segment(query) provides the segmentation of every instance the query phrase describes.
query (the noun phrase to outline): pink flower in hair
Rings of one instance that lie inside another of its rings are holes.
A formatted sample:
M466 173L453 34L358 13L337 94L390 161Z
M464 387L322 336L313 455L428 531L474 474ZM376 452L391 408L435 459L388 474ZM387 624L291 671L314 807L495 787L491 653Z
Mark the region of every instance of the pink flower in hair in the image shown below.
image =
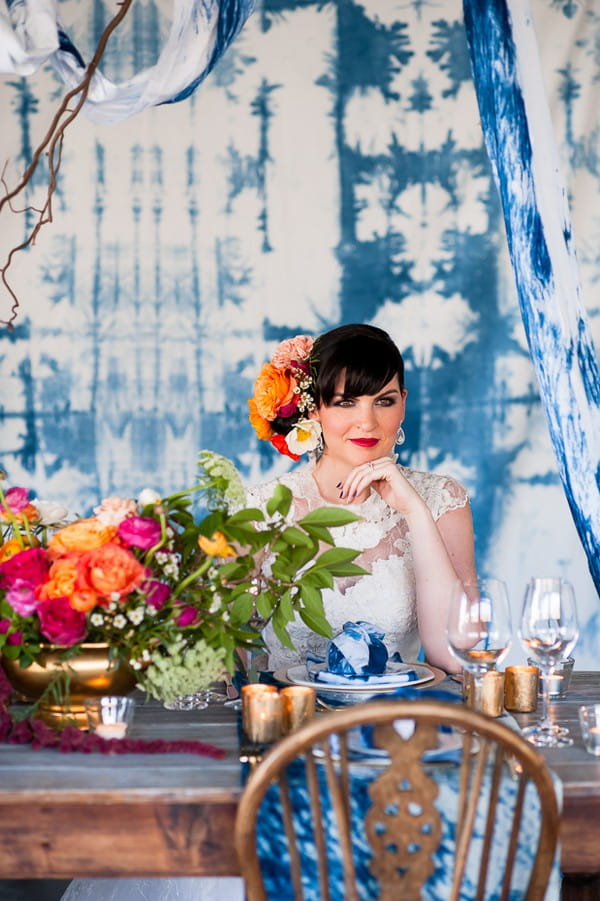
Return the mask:
M298 363L308 359L314 343L314 338L304 335L298 335L294 337L283 341L278 346L275 351L271 361L274 366L279 369L285 369L290 367L294 362Z

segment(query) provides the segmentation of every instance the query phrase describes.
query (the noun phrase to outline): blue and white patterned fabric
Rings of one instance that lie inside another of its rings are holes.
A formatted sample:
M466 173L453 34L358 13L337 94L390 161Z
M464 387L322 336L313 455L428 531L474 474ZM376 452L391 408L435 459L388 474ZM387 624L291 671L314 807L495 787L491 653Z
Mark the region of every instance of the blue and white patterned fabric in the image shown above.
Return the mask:
M596 588L600 590L600 373L594 343L580 299L580 288L569 212L539 60L531 10L527 0L464 0L465 20L484 135L502 201L509 248L527 336L565 492L587 557Z
M328 673L344 676L371 676L380 675L384 673L388 659L388 651L383 641L385 634L373 624L363 621L349 622L345 623L342 630L329 641L326 649L327 669Z
M274 785L268 790L260 809L256 828L257 846L268 901L293 901L289 851L282 819L278 788ZM427 765L427 771L439 787L434 804L442 820L442 839L434 857L435 870L425 884L422 895L423 901L437 901L449 897L455 856L455 826L450 812L456 809L459 789L459 767ZM352 844L361 901L377 901L380 887L368 868L372 853L362 824L370 803L368 787L382 770L355 763L351 769L351 788L350 801L353 824ZM302 863L304 901L320 901L313 828L303 763L297 760L286 771ZM510 834L510 816L515 803L518 784L507 771L501 779L499 807L485 893L486 901L498 901L500 894ZM530 783L525 794L510 901L522 900L529 875L532 848L539 832L540 816L538 795ZM318 768L325 837L329 866L332 901L344 901L345 894L335 815L322 768ZM476 896L476 875L485 826L485 804L480 804L477 812L460 901L469 901ZM559 854L557 850L545 901L556 901L560 893ZM483 781L481 799L488 797L492 775L488 769ZM560 783L555 781L557 796L561 793Z
M119 83L113 83L98 70L94 75L83 110L92 121L106 123L119 121L152 106L179 101L188 97L205 78L237 35L254 8L254 0L172 0L173 12L170 33L156 64ZM81 82L87 63L60 23L59 0L6 0L0 8L0 73L30 74L49 58L57 73L71 90Z

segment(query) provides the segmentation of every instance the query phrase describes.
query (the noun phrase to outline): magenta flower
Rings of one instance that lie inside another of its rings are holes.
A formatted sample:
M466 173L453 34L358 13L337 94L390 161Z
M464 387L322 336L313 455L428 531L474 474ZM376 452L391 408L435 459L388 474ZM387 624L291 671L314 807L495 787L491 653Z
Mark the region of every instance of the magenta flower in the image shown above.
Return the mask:
M21 631L17 631L8 635L6 641L7 645L16 646L20 646L23 642L23 635Z
M8 509L13 515L23 510L30 502L29 492L26 488L20 487L12 487L5 492L5 504L0 504L0 511L4 512Z
M14 555L0 564L0 587L10 589L16 582L26 582L33 588L45 581L49 570L49 564L44 548L29 548Z
M0 619L0 634L6 634L8 631L11 625L11 621L6 619L2 619L1 621Z
M37 610L40 621L40 632L49 641L60 646L69 647L83 640L87 634L85 613L78 611L71 607L68 598L62 597L49 599L39 604Z
M149 605L158 610L162 609L167 600L171 596L172 590L168 585L158 580L148 579L140 585L139 590L144 593L146 601Z
M15 612L21 616L26 617L35 612L37 606L37 602L34 591L34 586L22 579L16 578L5 595L6 599Z
M182 608L182 611L176 619L176 624L182 628L194 624L197 619L197 610L193 607L188 605Z
M130 516L123 520L119 525L117 534L120 539L130 546L139 548L143 550L147 550L159 543L161 535L161 528L160 524L150 517L134 516Z

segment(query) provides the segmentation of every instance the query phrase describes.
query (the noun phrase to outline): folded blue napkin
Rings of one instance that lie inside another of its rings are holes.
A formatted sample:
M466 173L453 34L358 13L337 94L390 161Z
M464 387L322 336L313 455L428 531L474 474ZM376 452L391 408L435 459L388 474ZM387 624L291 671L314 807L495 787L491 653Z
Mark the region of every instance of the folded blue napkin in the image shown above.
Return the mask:
M328 642L326 654L327 668L328 672L340 676L372 676L384 673L388 660L388 651L383 641L385 633L376 626L365 621L347 621L341 631Z

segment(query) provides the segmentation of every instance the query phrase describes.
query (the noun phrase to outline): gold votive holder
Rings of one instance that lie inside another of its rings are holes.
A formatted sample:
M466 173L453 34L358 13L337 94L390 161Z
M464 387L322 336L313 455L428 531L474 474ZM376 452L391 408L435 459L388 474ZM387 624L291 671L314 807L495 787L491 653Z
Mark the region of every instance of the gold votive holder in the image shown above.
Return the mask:
M242 687L242 728L248 741L258 744L268 744L278 740L283 732L283 700L275 686L265 685L261 683L253 683Z
M280 694L283 700L283 722L284 732L291 732L310 720L314 716L315 710L316 693L314 689L308 686L290 686L285 688L281 689Z
M506 709L513 712L527 713L535 711L537 707L539 670L536 666L515 665L507 667L505 671L504 704Z
M504 673L494 670L490 670L484 674L481 680L481 689L480 696L476 699L475 682L473 675L467 671L463 671L463 698L466 706L473 708L490 717L498 717L502 715L504 708Z

